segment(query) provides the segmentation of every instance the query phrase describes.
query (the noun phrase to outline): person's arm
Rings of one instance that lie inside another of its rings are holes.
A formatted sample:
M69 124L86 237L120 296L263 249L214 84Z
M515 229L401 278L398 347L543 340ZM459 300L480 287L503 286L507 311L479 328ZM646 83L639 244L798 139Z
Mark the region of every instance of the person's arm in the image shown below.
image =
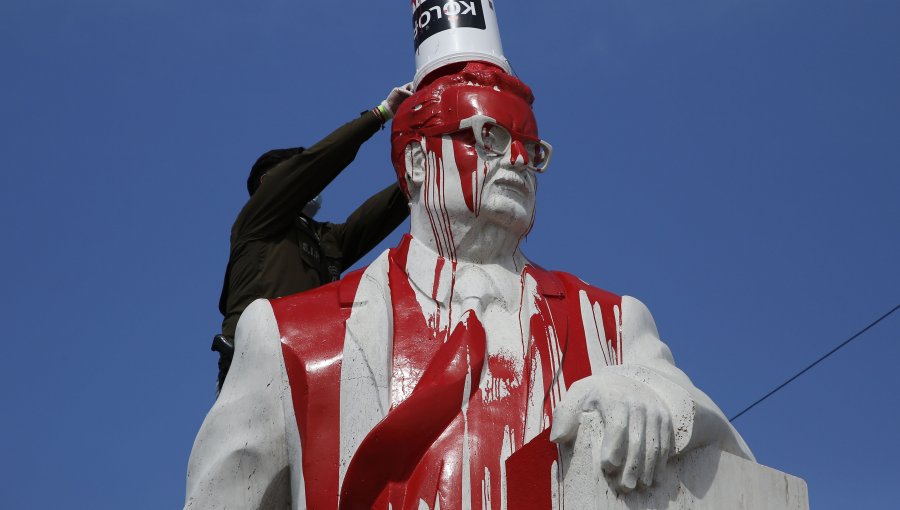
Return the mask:
M306 204L324 190L355 158L361 145L391 119L403 101L412 94L412 83L393 89L382 103L372 110L364 112L359 118L344 125L313 146L281 163L266 173L263 183L241 211L233 227L231 239L233 247L241 240L260 239L287 229Z
M332 226L329 235L340 252L342 269L349 268L393 232L409 215L408 200L395 182L370 198L353 212L344 223ZM323 237L323 243L327 241Z
M361 145L377 132L382 124L382 118L371 111L362 114L359 118L344 125L313 146L281 163L267 173L262 184L240 213L232 231L232 244L241 239L248 240L265 238L289 227L305 205L324 190L355 158Z

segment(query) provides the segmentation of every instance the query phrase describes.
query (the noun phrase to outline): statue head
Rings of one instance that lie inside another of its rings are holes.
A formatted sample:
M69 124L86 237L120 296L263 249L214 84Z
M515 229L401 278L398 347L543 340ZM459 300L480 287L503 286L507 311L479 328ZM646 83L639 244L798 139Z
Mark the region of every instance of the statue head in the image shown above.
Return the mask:
M489 240L494 254L513 254L533 223L537 188L536 174L543 171L549 161L551 147L538 136L537 123L532 110L533 96L530 88L518 79L490 64L471 62L460 64L437 77L423 82L416 93L402 105L394 118L392 132L392 158L401 187L410 199L413 236L433 245L440 255L451 258L475 256L471 250Z

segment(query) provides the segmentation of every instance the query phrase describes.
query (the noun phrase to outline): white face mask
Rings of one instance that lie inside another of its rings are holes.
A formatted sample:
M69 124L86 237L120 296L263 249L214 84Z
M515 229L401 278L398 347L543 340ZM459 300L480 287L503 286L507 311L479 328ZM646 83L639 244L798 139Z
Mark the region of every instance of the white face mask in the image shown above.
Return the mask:
M306 216L313 219L320 209L322 205L323 200L321 195L317 195L317 196L307 203L305 207L303 208L302 213Z

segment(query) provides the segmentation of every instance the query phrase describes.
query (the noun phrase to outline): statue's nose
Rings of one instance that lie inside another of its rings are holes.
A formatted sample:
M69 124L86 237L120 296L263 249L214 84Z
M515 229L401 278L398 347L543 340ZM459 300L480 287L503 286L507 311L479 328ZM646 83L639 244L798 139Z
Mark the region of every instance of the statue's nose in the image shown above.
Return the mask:
M524 145L520 140L513 140L510 147L510 163L514 166L526 166L529 162L529 157Z

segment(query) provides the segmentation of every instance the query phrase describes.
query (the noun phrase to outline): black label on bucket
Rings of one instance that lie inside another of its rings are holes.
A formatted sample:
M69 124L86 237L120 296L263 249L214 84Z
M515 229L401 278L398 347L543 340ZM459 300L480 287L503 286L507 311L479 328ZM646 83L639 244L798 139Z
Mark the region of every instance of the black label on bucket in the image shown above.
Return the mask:
M413 18L416 51L422 43L430 37L446 30L463 27L474 28L484 30L486 26L484 14L482 10L482 0L425 0L415 10Z

